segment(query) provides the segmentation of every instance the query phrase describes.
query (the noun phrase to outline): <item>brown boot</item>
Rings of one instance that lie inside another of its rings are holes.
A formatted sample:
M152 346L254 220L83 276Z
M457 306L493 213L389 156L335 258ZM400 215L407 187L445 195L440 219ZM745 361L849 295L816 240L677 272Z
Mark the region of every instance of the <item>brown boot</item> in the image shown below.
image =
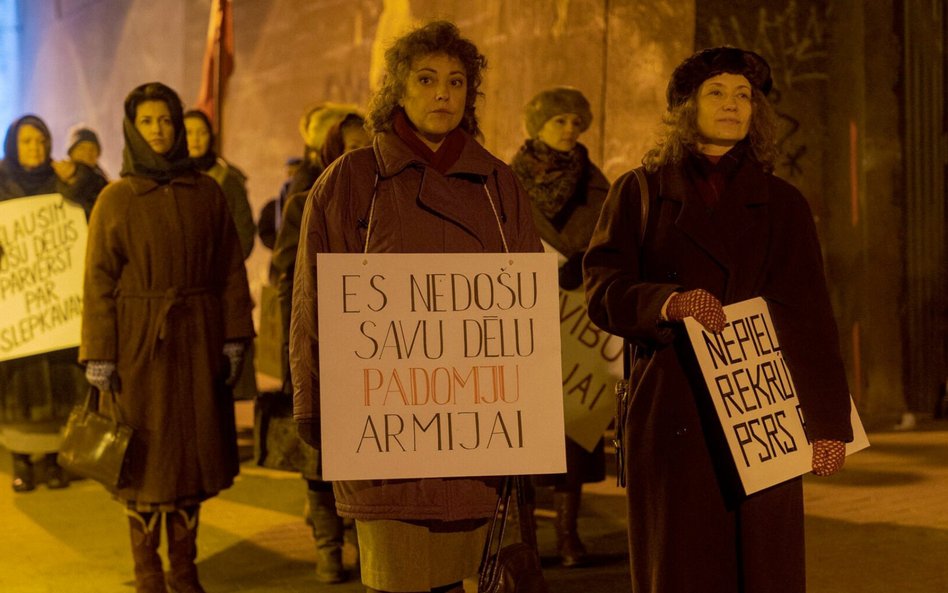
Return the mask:
M577 523L581 497L581 491L554 492L553 502L556 514L555 523L557 547L563 567L573 567L580 566L585 563L587 551L578 536Z
M316 579L323 583L342 583L347 577L342 561L344 527L342 518L337 515L335 508L335 500L332 490L322 490L316 491L308 488L307 492L313 536L316 546L317 557L316 572Z
M157 551L160 540L160 513L141 513L131 510L127 510L130 528L132 554L134 562L135 586L136 593L167 593L161 560Z
M198 573L195 561L197 554L197 547L196 543L198 524L199 506L195 506L166 513L169 564L171 569L168 583L170 590L174 593L206 593L198 579Z

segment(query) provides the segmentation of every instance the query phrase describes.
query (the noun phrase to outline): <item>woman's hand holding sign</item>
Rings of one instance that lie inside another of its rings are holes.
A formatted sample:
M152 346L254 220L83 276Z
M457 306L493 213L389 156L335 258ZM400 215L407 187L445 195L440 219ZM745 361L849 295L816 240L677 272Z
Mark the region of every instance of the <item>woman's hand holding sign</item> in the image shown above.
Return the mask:
M844 465L846 454L845 445L842 441L818 439L813 442L813 447L812 470L815 475L823 477L832 475L839 471Z
M692 317L711 333L719 333L725 328L726 318L721 302L712 294L702 289L696 289L673 294L668 300L666 314L667 319L671 321L680 321L687 317Z

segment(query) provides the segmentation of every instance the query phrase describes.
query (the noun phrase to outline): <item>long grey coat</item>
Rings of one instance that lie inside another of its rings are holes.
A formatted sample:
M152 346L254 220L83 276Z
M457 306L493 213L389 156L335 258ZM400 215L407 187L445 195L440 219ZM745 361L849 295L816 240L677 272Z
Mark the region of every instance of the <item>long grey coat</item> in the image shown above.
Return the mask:
M799 478L745 498L736 487L717 428L683 327L659 322L661 306L675 289L705 288L727 304L758 296L767 299L806 418L809 437L851 441L848 390L838 346L838 336L826 288L819 244L807 202L797 190L747 159L734 175L716 212L709 212L683 166L666 166L648 177L651 199L645 246L640 248L640 192L634 174L625 174L611 188L584 262L589 315L596 324L641 346L633 371L634 390L625 424L632 590L636 593L801 593L805 587L802 484Z
M526 194L508 167L468 136L460 158L444 175L424 163L392 132L377 136L372 147L349 152L338 159L320 176L310 193L304 211L293 292L290 355L296 419L302 422L319 422L318 330L315 255L321 252L362 253L366 235L364 221L372 196L376 171L379 177L369 252L382 253L504 252L498 222L487 200L486 187L494 201L511 252L538 252L541 246L531 219L530 207ZM453 521L491 517L497 500L496 479L451 478L334 482L338 513L359 519L397 519Z
M149 178L130 176L107 186L102 192L91 218L86 260L83 321L80 360L115 360L122 385L117 404L125 421L137 431L127 465L130 483L116 493L119 498L148 504L204 499L231 485L238 468L233 401L229 389L222 389L224 341L252 338L251 300L237 234L223 195L214 179L192 172L161 186Z

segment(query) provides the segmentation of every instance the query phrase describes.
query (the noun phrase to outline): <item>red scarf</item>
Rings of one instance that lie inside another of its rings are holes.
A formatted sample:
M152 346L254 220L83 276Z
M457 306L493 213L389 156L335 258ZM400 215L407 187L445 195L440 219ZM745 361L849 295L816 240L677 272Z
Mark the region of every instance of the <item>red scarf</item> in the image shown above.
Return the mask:
M459 158L466 142L465 135L459 127L448 133L443 140L437 151L432 151L419 137L403 111L399 109L395 112L394 123L394 130L397 136L411 148L414 153L428 163L431 167L444 174Z

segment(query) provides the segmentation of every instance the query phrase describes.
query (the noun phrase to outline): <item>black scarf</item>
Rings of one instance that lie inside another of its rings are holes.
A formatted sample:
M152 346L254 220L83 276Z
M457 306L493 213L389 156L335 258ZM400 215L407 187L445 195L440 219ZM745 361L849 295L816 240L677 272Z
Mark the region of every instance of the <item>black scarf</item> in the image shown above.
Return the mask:
M551 223L557 231L561 231L575 209L585 201L586 197L585 189L590 175L587 149L581 144L577 144L570 152L562 152L553 149L538 139L528 139L511 161L511 167L527 191L534 205Z
M183 125L176 129L174 142L170 150L163 155L156 153L138 131L131 120L126 116L123 120L123 131L125 139L125 146L123 152L123 161L120 177L132 175L150 178L160 183L164 183L189 171L194 169L194 165L188 154L186 135Z
M2 165L9 178L18 187L10 189L24 196L38 195L57 192L57 178L51 164L51 135L47 126L40 118L34 115L25 115L12 123L7 131L4 142L4 157ZM45 137L48 150L45 161L37 167L28 170L23 168L19 161L19 154L17 142L19 131L23 125L30 125L40 131Z

